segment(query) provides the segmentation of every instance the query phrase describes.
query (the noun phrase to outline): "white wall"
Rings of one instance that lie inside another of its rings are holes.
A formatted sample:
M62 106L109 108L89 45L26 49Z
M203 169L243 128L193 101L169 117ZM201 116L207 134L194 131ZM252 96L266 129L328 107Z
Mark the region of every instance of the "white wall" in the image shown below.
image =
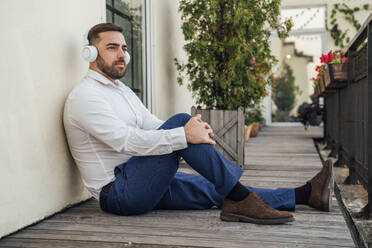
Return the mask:
M355 13L355 17L358 22L359 22L362 26L368 17L372 12L372 1L370 0L359 0L357 1L345 1L345 2L350 8L359 7L361 8L361 10ZM337 13L335 17L337 18L337 22L339 27L342 31L349 29L348 36L350 37L350 41L352 40L357 32L357 30L347 21L343 18L343 14L341 13ZM332 28L332 25L330 24L331 20L330 18L332 9L333 9L333 5L341 2L338 0L328 0L327 3L328 3L327 10L328 20L328 24L329 28ZM328 44L328 50L335 50L336 46L329 32L328 32L327 36ZM368 10L365 10L361 7L365 4L369 4L370 5ZM346 45L345 49L349 45Z
M82 44L82 35L92 25L105 20L105 0L26 0L22 1L0 0L0 29L2 33L0 40L1 53L0 66L0 176L0 237L10 233L56 212L71 204L76 203L90 197L81 182L79 174L68 152L62 124L62 112L65 98L69 91L81 78L86 72L88 64L79 57Z
M355 14L355 17L362 25L371 12L372 8L371 4L371 0L362 0L354 1L350 0L346 1L334 0L311 0L313 1L305 0L282 0L282 8L288 8L305 7L317 5L320 6L326 6L327 10L326 14L328 18L328 25L330 29L332 27L330 23L331 19L330 18L332 9L334 4L344 2L351 8L357 7L361 7L365 4L370 4L369 10L361 10ZM348 35L352 39L357 32L353 26L347 21L343 18L343 14L339 13L336 16L338 20L339 26L343 31L349 29ZM327 40L328 46L328 50L335 49L335 45L328 31Z
M300 92L296 93L296 98L294 106L289 114L296 115L298 106L305 102L310 102L310 94L308 85L309 81L307 69L307 66L309 62L309 58L301 57L296 56L294 51L295 49L294 45L287 45L282 48L282 55L281 57L285 59L285 61L290 67L293 71L293 75L295 78L295 85L299 88ZM291 55L290 59L284 57L288 54Z
M176 113L184 112L189 113L191 112L191 108L194 104L191 94L185 85L179 86L176 79L178 74L174 62L175 57L181 60L186 60L185 53L182 48L185 43L181 28L181 15L178 11L178 0L157 0L154 6L154 24L155 42L155 57L154 61L155 73L155 96L156 110L155 114L160 118L164 120Z

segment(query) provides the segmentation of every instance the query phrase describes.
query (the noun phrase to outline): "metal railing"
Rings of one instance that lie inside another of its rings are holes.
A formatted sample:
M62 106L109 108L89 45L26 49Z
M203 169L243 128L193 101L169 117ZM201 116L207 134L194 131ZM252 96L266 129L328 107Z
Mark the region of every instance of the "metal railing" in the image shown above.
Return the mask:
M332 149L332 153L338 155L338 163L347 165L349 169L349 176L345 183L355 184L360 183L368 192L368 204L364 209L367 216L372 218L372 13L355 36L346 51L346 55L349 59L349 71L348 82L345 87L337 89L335 93L324 96L325 116L325 139L328 146Z

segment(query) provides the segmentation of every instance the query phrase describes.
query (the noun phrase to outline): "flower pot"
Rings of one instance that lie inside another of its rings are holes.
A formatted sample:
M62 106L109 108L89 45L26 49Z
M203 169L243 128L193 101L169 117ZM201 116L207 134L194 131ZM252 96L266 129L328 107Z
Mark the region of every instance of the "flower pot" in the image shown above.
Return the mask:
M348 63L336 63L334 64L326 64L324 76L325 84L326 88L330 89L339 88L345 87L347 85L348 77Z
M254 123L253 122L252 127L250 134L250 137L256 137L258 135L259 131L260 124L258 123Z
M252 124L248 126L246 125L245 124L244 131L244 142L248 142L247 141L250 137L251 130L252 128Z

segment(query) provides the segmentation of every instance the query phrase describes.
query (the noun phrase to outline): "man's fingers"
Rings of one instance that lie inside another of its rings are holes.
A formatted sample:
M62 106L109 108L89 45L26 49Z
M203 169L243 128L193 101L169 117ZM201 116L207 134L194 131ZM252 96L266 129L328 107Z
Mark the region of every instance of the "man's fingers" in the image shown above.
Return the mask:
M205 138L204 136L204 142L202 143L208 143L214 145L216 145L216 142L212 139L214 135L212 132L208 132L208 134Z
M206 130L211 138L215 137L214 136L214 133L212 129L210 128L211 129L206 129Z
M195 118L197 121L202 123L203 122L201 118L202 117L201 114L197 114L195 117Z
M209 138L208 141L209 144L216 145L216 143L213 139Z

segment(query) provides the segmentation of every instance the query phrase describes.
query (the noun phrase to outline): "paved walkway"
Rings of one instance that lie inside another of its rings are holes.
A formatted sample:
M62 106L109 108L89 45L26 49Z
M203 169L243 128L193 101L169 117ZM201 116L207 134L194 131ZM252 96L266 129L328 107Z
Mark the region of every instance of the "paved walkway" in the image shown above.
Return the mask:
M94 199L80 205L69 209L37 224L1 240L0 247L140 247L311 247L354 247L350 234L336 200L333 195L333 207L330 213L320 212L305 206L298 206L295 212L296 221L286 225L265 226L242 223L223 222L219 220L219 209L214 209L203 211L156 211L140 216L123 217L111 215L100 211L98 204ZM245 152L245 172L242 179L244 183L258 187L295 187L301 185L321 168L321 163L313 143L312 136L320 137L322 130L312 128L306 133L302 127L267 127L262 130L258 137L250 139L246 145ZM184 167L182 171L191 171Z

